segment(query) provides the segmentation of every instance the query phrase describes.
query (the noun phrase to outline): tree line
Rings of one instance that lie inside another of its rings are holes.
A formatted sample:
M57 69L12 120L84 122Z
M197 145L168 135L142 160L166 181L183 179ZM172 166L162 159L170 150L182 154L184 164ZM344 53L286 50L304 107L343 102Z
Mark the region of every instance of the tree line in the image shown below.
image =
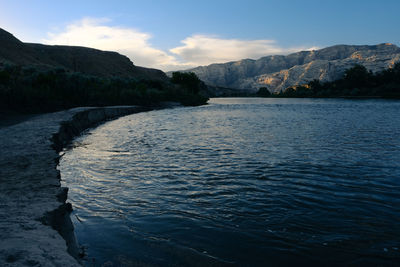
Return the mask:
M48 112L82 106L134 105L154 105L163 101L175 101L187 105L198 105L205 104L209 98L199 95L200 80L193 74L179 73L180 79L173 78L169 81L147 80L131 78L115 77L108 78L67 71L61 68L46 70L40 70L34 67L26 67L15 65L0 64L0 109L13 110L24 112Z
M258 91L258 96L269 97L352 97L371 97L394 98L400 98L400 63L396 63L393 67L389 68L377 73L373 73L361 65L356 65L350 69L346 70L342 78L331 82L320 82L319 80L315 80L303 85L289 87L284 90L277 93L270 93L265 86Z

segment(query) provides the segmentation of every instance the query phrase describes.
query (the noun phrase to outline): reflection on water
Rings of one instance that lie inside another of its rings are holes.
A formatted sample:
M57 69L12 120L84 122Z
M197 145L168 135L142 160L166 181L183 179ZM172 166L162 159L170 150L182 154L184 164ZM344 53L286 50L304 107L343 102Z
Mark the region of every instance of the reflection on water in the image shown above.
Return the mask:
M389 265L400 261L400 102L375 100L245 99L212 99L209 106L163 110L131 115L102 125L75 141L75 146L63 156L60 168L65 185L70 187L69 198L75 209L72 215L80 243L87 246L89 264L142 265L158 266L171 265L278 265L321 264Z

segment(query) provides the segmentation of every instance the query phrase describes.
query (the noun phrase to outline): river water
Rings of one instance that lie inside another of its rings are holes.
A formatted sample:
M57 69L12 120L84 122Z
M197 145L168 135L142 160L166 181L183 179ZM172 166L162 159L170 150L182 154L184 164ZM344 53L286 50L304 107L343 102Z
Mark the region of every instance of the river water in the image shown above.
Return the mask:
M397 265L400 261L400 102L385 100L225 98L212 100L205 106L159 110L131 115L101 125L75 140L60 162L63 185L70 188L69 199L74 208L72 216L78 240L87 250L86 264L98 266L174 266L237 265L241 266L328 265Z

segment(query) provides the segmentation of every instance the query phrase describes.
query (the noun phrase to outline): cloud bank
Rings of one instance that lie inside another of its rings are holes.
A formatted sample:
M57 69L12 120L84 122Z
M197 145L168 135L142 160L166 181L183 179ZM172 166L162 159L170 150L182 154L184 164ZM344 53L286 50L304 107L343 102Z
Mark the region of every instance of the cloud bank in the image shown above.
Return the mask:
M151 35L135 29L104 25L110 20L106 19L96 19L86 18L68 25L65 30L59 33L49 33L48 38L41 41L47 44L52 44L82 46L90 47L103 50L112 51L116 51L124 55L128 56L135 65L149 67L162 68L171 64L176 64L174 57L161 50L154 48L149 42Z
M201 35L194 35L182 41L181 42L185 45L170 49L170 52L180 56L188 63L194 65L207 65L213 63L221 63L248 58L255 59L268 55L277 54L286 54L294 51L298 51L298 49L285 49L278 46L274 40L250 40L228 39L223 39L216 37Z
M116 51L129 57L135 65L161 69L165 71L182 69L215 63L221 63L248 58L257 59L263 56L278 54L287 54L291 52L308 49L303 47L290 49L279 47L275 40L255 40L223 39L216 36L200 35L193 35L181 41L182 45L165 51L153 47L149 41L152 36L148 33L142 32L137 29L106 25L110 20L104 19L85 18L81 20L70 24L61 32L57 33L48 33L48 38L41 40L43 43L50 44L86 46L103 50Z

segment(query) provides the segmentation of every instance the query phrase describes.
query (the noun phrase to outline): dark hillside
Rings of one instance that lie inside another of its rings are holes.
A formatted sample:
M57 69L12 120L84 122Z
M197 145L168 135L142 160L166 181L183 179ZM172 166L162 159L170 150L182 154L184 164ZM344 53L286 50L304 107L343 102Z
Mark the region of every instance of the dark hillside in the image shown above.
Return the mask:
M63 46L57 45L53 46L40 44L24 43L22 42L6 31L0 28L0 62L10 64L36 67L34 68L45 70L53 68L62 68L69 71L104 77L110 77L114 76L141 79L161 80L164 81L168 80L167 76L160 70L139 67L135 66L127 57L115 52L103 51L91 48L72 46Z
M34 44L21 42L10 33L0 29L0 111L13 111L26 113L47 112L81 106L139 105L156 105L161 102L166 101L180 102L185 105L198 105L207 103L207 97L201 96L198 89L199 85L172 83L165 73L159 70L135 66L128 58L115 52L103 51L86 47Z

